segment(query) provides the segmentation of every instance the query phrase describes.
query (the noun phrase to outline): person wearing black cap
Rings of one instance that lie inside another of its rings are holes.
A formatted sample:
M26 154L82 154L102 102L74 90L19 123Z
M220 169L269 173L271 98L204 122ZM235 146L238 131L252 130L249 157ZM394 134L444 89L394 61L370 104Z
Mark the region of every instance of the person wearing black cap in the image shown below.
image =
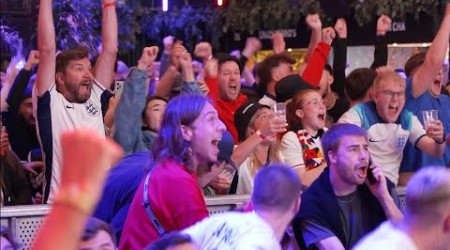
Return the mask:
M235 125L238 132L239 146L235 148L232 158L237 166L239 166L239 173L236 194L250 194L253 189L253 180L255 175L260 168L268 163L281 162L282 158L279 149L277 135L279 133L285 132L286 128L286 122L273 114L268 106L262 105L256 102L249 102L239 107L235 114Z

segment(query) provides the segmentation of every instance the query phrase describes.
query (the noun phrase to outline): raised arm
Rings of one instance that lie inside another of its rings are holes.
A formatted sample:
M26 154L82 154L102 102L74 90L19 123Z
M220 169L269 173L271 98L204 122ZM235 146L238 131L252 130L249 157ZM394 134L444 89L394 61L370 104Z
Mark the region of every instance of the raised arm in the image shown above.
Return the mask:
M38 24L37 37L37 41L38 49L40 57L40 64L37 71L36 86L38 96L41 96L49 90L53 83L55 78L56 60L55 56L56 54L56 50L55 33L53 16L52 11L52 0L41 0L39 7Z
M305 62L309 62L309 61L312 56L313 52L321 40L322 38L322 24L320 18L318 14L308 14L305 20L306 23L311 30L312 31L310 41L307 52L305 56Z
M15 112L19 109L19 107L22 97L23 96L33 72L33 67L39 63L39 54L37 50L32 50L29 55L28 59L23 69L19 73L15 79L11 87L7 100L9 106L9 110Z
M386 34L388 31L391 25L392 21L389 17L385 15L382 15L378 18L377 22L377 26L376 35L374 46L375 47L374 54L374 60L371 66L372 69L375 69L379 67L387 65L388 59L387 37Z
M123 93L116 110L115 121L116 130L114 134L114 139L118 144L122 146L126 155L130 154L137 151L143 150L141 131L141 127L142 121L141 114L145 107L147 93L146 88L147 69L154 61L158 53L158 47L145 47L136 68L133 68L131 72L125 81ZM130 112L130 110L135 110L135 112Z
M154 95L165 97L169 97L172 90L180 73L179 74L180 66L180 62L179 60L182 53L186 51L186 48L179 42L175 42L175 44L172 48L170 52L169 59L169 66L160 80L156 85L155 91Z
M344 18L339 18L336 22L334 28L336 32L337 36L333 43L334 52L333 69L334 82L331 86L334 92L335 91L341 98L345 98L344 88L345 76L345 71L347 60L347 26L346 22Z
M430 89L435 80L437 75L441 69L445 58L449 42L450 36L450 4L447 4L445 15L440 26L439 30L426 54L425 60L418 70L414 75L412 85L412 95L416 98L420 96L424 93Z
M322 33L323 35L322 42L319 43L315 49L301 77L312 86L317 88L319 84L322 74L324 68L329 54L331 44L336 35L334 29L329 27L323 29Z
M186 51L181 54L180 59L179 58L181 68L183 84L182 85L181 94L195 94L202 95L202 92L194 76L194 74L191 56L189 52Z
M285 49L285 43L283 35L281 32L275 32L271 37L272 45L274 53L277 54L283 53Z
M113 77L114 67L118 50L118 29L116 9L114 0L103 0L102 17L102 50L100 54L95 63L94 71L94 75L95 79L107 89L109 89L113 81Z

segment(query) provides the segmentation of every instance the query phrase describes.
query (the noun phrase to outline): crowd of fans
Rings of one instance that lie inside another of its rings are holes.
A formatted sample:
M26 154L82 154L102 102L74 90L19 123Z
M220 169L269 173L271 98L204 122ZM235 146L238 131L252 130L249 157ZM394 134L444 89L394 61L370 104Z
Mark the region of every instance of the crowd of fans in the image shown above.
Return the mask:
M447 68L443 66L450 40L450 4L448 4L440 27L427 52L415 54L406 62L403 76L387 65L387 34L391 24L390 18L382 14L377 21L374 61L370 67L356 69L346 76L347 50L347 27L345 19L339 18L333 27L323 27L318 14L307 15L306 22L312 33L305 62L293 68L296 60L286 53L283 37L279 32L272 35L273 53L250 69L246 62L261 49L261 42L255 37L248 38L245 47L232 55L214 52L208 42L197 43L192 56L180 41L171 36L164 38L162 53L157 46L145 47L139 61L124 74L118 70L117 54L118 26L114 0L102 0L102 48L94 58L89 57L96 52L80 47L57 52L51 0L41 0L39 5L37 50L32 50L24 67L17 72L12 61L2 81L1 148L1 205L51 204L53 208L45 220L34 242L33 249L353 249L450 249L450 100ZM238 211L209 216L204 196L248 193L252 199ZM15 249L20 246L3 226L1 231L2 249ZM406 186L406 209L401 211L396 186ZM436 109L439 118L425 122L422 112ZM278 115L273 109L281 103L286 105L285 117ZM332 47L333 64L326 63Z

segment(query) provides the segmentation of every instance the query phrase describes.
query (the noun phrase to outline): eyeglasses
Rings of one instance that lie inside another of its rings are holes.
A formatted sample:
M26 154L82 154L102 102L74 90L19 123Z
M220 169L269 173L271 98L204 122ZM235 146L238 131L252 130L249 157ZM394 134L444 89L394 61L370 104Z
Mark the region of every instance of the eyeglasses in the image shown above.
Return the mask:
M396 92L389 90L381 90L383 91L378 91L378 93L381 93L391 98L394 98L392 97L397 96L399 98L404 98L405 96L405 91L400 91Z
M324 105L324 101L323 100L315 99L317 98L313 99L307 102L303 105L300 107L303 108L306 106L311 104L314 107L319 107L320 105Z

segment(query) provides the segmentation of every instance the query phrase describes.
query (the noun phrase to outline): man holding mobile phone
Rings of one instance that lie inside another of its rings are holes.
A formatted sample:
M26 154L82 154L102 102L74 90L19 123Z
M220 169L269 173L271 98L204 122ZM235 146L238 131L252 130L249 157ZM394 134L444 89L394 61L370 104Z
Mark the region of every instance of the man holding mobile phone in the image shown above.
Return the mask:
M302 196L302 202L299 212L293 221L294 233L302 249L351 249L357 241L387 219L396 221L401 220L403 216L394 199L397 195L393 184L382 173L381 166L375 163L369 164L370 158L367 133L364 129L352 124L335 124L321 137L322 145L328 167ZM369 174L373 174L372 184L369 180Z

